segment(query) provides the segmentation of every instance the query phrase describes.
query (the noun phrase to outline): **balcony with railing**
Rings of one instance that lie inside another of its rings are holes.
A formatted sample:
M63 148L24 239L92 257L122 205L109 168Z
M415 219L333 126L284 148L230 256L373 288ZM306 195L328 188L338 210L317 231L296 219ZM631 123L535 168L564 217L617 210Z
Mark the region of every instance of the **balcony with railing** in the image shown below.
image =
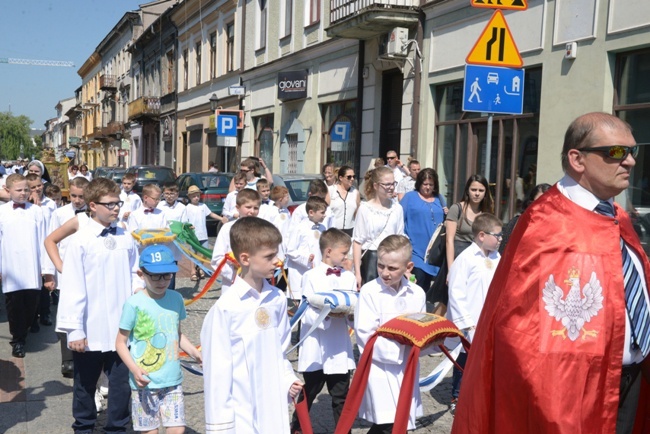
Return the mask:
M100 89L104 91L113 91L117 90L117 76L113 75L101 75L100 78Z
M328 36L356 39L369 39L389 32L396 27L411 27L418 23L420 0L330 0L330 27L326 28Z
M123 134L124 130L124 124L120 122L116 121L111 121L107 123L107 126L102 128L102 135L105 137L116 138L118 134Z
M128 109L129 115L129 120L132 120L144 117L155 118L159 117L161 104L160 103L160 98L156 97L141 97L129 103Z

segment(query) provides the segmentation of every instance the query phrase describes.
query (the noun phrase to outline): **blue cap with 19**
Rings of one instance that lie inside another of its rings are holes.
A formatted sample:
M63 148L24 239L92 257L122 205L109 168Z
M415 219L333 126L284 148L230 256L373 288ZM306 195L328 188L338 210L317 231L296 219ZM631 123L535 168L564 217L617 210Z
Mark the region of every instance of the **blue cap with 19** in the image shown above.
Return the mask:
M178 269L177 263L174 258L172 251L167 247L163 245L152 245L145 248L140 254L139 266L151 274L157 274L176 273Z

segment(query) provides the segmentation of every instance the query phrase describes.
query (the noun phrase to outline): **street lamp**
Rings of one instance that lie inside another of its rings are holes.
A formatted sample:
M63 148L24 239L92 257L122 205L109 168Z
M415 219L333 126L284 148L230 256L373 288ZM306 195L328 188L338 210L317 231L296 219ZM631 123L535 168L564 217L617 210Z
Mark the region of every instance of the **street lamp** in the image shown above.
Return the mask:
M211 97L209 98L211 111L213 111L213 112L217 109L218 105L218 99L216 93L213 93Z

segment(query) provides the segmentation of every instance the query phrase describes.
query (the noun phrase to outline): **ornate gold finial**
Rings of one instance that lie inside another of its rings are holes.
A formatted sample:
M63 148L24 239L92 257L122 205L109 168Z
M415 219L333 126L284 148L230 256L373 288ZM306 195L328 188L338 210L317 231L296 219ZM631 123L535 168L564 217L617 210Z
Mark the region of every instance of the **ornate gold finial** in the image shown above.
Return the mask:
M568 272L569 278L579 278L580 276L580 271L575 267L571 267Z

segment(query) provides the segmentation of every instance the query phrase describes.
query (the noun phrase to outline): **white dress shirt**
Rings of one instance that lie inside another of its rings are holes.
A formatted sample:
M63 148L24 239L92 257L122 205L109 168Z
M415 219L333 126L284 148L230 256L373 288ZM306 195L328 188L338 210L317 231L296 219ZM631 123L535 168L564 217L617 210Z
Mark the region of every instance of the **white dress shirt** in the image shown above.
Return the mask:
M223 225L216 238L211 261L211 266L215 271L227 253L231 252L230 239L230 231L236 220L234 220ZM237 270L231 262L227 262L221 272L221 276L222 288L221 286L222 295L228 290L233 283L236 275Z
M375 340L372 362L366 389L358 416L374 424L387 424L395 421L397 403L400 393L409 352L406 346L383 337L379 337ZM362 286L355 311L355 331L360 352L363 353L367 342L381 325L398 316L413 313L426 311L426 297L424 291L418 286L402 277L399 291L385 285L378 277ZM419 385L419 365L418 365L410 408L408 430L415 429L415 419L423 414Z
M492 280L500 258L498 251L493 251L486 257L478 245L474 242L454 260L449 272L448 282L449 296L447 318L455 324L461 330L476 327ZM469 337L471 343L475 330L470 330Z
M295 227L303 221L308 219L308 214L306 210L306 202L296 207L291 215L291 227ZM329 206L326 210L325 217L324 221L322 223L325 227L327 229L334 227L334 216Z
M261 292L251 288L242 278L237 278L230 290L219 298L206 316L201 333L203 361L206 433L245 434L289 433L288 392L290 387L297 379L290 363L283 354L290 342L290 328L288 320L286 299L279 290L265 282Z
M178 221L183 223L187 222L186 209L185 205L177 201L171 206L165 201L160 201L156 208L162 210L167 221Z
M14 201L10 201L0 206L0 268L2 275L2 292L6 293L28 289L42 289L42 274L54 274L54 268L44 248L44 241L46 234L46 225L43 208L29 203L25 203L25 209L19 208L13 209Z
M222 210L222 215L226 217L230 220L232 220L235 218L234 215L237 211L236 206L236 199L238 192L237 190L232 190L234 191L229 192L224 200L224 204Z
M559 190L562 194L573 202L582 207L589 210L594 210L599 203L599 199L569 176L565 175L557 184ZM623 366L643 361L641 350L632 348L631 341L631 327L629 319L629 315L625 315L625 334L623 356ZM642 264L636 254L626 245L627 250L634 265L639 275L643 289L644 301L650 310L650 301L648 297L648 291L646 278Z
M185 207L187 222L194 226L195 233L199 241L204 241L208 240L208 235L207 230L206 219L211 213L210 209L203 203L199 203L197 206L190 203Z
M355 369L355 365L350 337L348 331L349 322L347 318L332 317L328 316L308 338L302 343L299 353L298 372L309 372L321 370L327 375L334 374L345 374L350 370ZM319 292L327 292L333 289L356 290L356 279L354 273L339 268L340 276L333 274L327 275L327 269L334 268L322 263L304 274L302 282L302 291L304 298ZM302 317L301 337L308 332L320 314L320 310L310 306Z
M309 220L304 220L296 227L292 226L285 248L286 266L288 270L289 286L291 288L286 291L287 297L299 300L302 296L302 277L306 271L321 263L321 253L319 243L321 233L326 229L322 224L314 223ZM309 260L310 255L313 255L313 260Z
M116 227L116 234L100 235L106 227L91 219L86 226L71 237L63 261L62 286L65 290L61 292L57 315L57 331L66 332L69 342L87 338L86 351L115 351L115 341L118 331L122 308L127 298L131 296L136 289L145 286L137 274L139 267L139 256L136 242L132 236L120 227Z
M128 218L127 229L130 232L140 229L159 229L168 227L168 222L162 210L155 208L150 213L145 213L146 208L143 206L132 212Z

